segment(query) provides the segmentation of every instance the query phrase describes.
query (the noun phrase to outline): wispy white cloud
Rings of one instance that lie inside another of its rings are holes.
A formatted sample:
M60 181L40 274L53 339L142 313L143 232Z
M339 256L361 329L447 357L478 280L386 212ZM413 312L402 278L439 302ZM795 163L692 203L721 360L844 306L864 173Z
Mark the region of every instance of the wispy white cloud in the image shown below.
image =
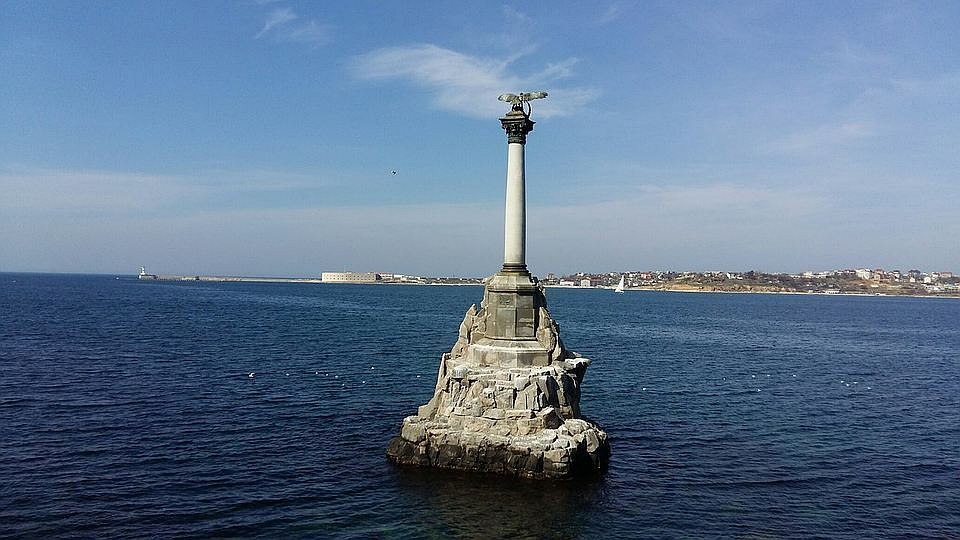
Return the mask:
M289 8L278 8L269 13L262 29L255 35L255 40L263 37L278 27L297 19L297 15Z
M99 213L116 211L133 212L159 206L196 195L203 189L180 181L173 177L161 175L91 171L51 171L33 171L0 175L0 185L6 195L0 202L0 209L11 215L45 215L67 212Z
M303 24L287 29L282 35L283 39L293 42L311 44L319 44L327 42L330 37L330 31L329 26L322 25L313 20L311 20Z
M593 25L601 26L617 20L622 14L623 9L621 5L615 3L608 6L606 10L596 16L593 21Z
M771 143L770 148L776 152L791 154L812 153L819 153L844 147L862 140L874 137L878 131L877 126L872 123L863 121L842 121L837 123L827 124L793 132Z
M502 254L502 231L478 227L476 223L497 223L500 210L497 205L453 204L387 205L310 208L189 208L172 220L164 215L132 211L127 213L105 212L76 213L50 207L47 211L13 215L0 210L0 271L35 271L134 272L141 264L156 272L286 276L317 275L322 271L347 268L366 271L392 271L411 274L455 273L463 276L495 272ZM470 257L449 258L450 245L471 245Z
M715 183L684 186L674 186L651 184L640 186L641 198L668 214L676 212L688 213L685 219L689 219L692 213L717 212L725 216L757 217L761 215L768 217L778 216L782 218L803 215L820 207L824 200L812 193L792 188L771 188L725 183Z
M263 27L253 38L258 39L269 37L279 41L284 41L307 44L318 45L326 43L330 40L331 30L329 25L318 23L315 19L304 20L289 7L281 7L273 9L268 15Z
M528 24L532 22L531 17L509 5L505 5L501 7L505 17L509 20L517 23Z
M59 213L112 215L127 214L151 214L163 211L174 211L187 205L199 208L213 206L223 195L266 192L297 192L324 187L324 183L315 176L266 171L206 171L189 175L166 175L121 171L70 170L24 170L0 173L0 190L6 195L0 199L0 212L10 215L48 216Z
M827 58L834 59L849 65L882 65L889 64L892 60L889 55L877 52L857 42L845 38L839 41L833 50L827 52Z
M932 99L950 98L956 100L960 94L960 72L954 71L940 74L936 76L927 78L911 78L899 77L891 80L891 86L898 92L913 97Z
M597 89L580 87L555 87L560 80L572 76L576 58L549 64L537 73L523 75L512 72L511 67L517 57L499 58L485 58L466 54L432 44L418 44L378 49L358 57L353 64L354 73L362 79L395 79L406 80L431 91L436 107L474 117L486 118L502 112L502 105L496 101L496 96L506 91L550 90L550 98L537 105L537 113L545 117L571 114L596 98L598 93Z

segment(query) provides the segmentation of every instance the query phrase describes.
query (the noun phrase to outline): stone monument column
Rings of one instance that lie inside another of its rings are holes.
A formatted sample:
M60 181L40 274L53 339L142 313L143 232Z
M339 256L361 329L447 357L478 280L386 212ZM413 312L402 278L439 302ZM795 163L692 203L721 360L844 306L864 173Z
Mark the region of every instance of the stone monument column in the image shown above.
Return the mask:
M509 367L550 364L550 353L537 338L538 327L542 324L541 308L545 309L546 303L538 283L529 273L525 260L526 230L525 207L525 168L524 157L527 134L533 130L534 123L524 109L525 99L511 94L515 98L509 112L499 120L507 136L507 165L504 230L504 262L501 270L487 279L483 304L483 312L485 332L471 352L479 364Z
M517 103L500 121L508 136L508 151L506 189L503 272L523 272L527 271L525 256L525 234L526 230L525 209L525 172L524 157L526 136L533 128L534 123L523 110L521 104Z
M482 307L470 306L459 328L458 338L451 351L441 356L436 387L432 399L402 421L401 434L390 441L386 456L394 463L495 473L532 478L563 478L577 473L603 471L611 451L604 430L580 416L580 389L590 360L566 349L560 337L558 324L549 316L543 287L527 270L525 256L525 192L524 151L527 135L532 129L529 100L547 97L545 92L500 95L500 100L512 103L511 110L500 120L508 138L508 144L503 267L500 271L486 279Z

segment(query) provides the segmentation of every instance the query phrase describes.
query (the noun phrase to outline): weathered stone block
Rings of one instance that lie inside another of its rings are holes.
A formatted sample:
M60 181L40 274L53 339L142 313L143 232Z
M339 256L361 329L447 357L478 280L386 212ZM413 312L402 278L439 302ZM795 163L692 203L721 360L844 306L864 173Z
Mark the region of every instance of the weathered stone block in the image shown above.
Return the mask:
M434 416L437 408L437 399L432 399L426 404L418 407L418 416L422 417L427 418Z
M511 351L501 351L496 353L496 366L504 368L511 368L518 367L518 358L516 354Z
M532 308L520 308L516 309L516 336L523 338L534 338L536 331L535 310Z
M495 317L496 331L495 336L499 338L516 338L517 314L516 309L508 307L501 307L496 310L496 319Z
M453 372L451 378L459 382L461 380L468 376L470 372L470 367L462 364L454 367Z
M514 407L515 397L516 391L512 388L508 388L497 392L495 402L496 400L496 407L500 409L510 409Z
M562 425L562 421L554 407L546 407L538 412L537 416L541 418L545 429L554 429L559 427Z
M531 384L525 388L522 392L518 393L516 400L516 408L539 410L538 402L539 390L535 384Z
M531 452L527 457L524 466L524 470L531 476L538 476L543 470L543 457L542 453L537 453Z
M566 449L555 449L544 452L544 460L555 463L565 462L569 462L570 456L570 451Z
M577 446L575 442L571 438L567 437L558 437L551 445L551 449L559 449L566 448L571 449Z
M535 304L534 294L528 294L520 293L515 296L516 302L516 307L519 309L533 309Z
M550 376L542 376L537 377L536 382L539 392L544 395L544 402L547 404L558 404L557 392L558 386L556 379Z
M485 433L491 429L495 424L495 420L494 420L480 416L475 417L465 417L463 424L465 430L480 433Z
M568 419L564 422L564 426L572 435L576 435L591 427L589 423L584 420L577 418Z
M597 451L600 446L600 442L597 436L596 430L589 429L584 432L584 437L586 444L586 449L588 453L593 453Z
M536 443L543 447L547 447L557 440L558 436L554 430L550 429L543 429L540 433Z
M499 420L505 418L505 414L503 409L493 408L487 410L483 413L483 417L488 419Z

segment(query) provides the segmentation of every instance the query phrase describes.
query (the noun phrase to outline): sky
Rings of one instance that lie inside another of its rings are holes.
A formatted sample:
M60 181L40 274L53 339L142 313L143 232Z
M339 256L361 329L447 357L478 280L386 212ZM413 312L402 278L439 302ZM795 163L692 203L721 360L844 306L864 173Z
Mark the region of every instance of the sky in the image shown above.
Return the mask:
M527 262L533 274L649 270L798 272L860 267L960 272L960 2L881 2L381 2L214 1L0 2L0 271L134 274L142 264L155 273L312 277L324 271L373 271L436 276L485 276L502 264L506 139L497 119L508 109L498 94L545 89L550 97L532 104L536 125L526 144Z

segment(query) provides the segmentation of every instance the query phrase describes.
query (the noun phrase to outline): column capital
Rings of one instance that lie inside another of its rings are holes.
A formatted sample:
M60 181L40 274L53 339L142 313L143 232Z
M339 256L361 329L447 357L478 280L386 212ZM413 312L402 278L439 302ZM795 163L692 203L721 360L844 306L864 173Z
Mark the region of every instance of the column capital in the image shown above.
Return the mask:
M526 136L533 128L535 122L530 120L528 115L523 111L521 107L515 106L505 116L500 118L503 129L507 132L508 143L516 143L525 144L526 140Z

